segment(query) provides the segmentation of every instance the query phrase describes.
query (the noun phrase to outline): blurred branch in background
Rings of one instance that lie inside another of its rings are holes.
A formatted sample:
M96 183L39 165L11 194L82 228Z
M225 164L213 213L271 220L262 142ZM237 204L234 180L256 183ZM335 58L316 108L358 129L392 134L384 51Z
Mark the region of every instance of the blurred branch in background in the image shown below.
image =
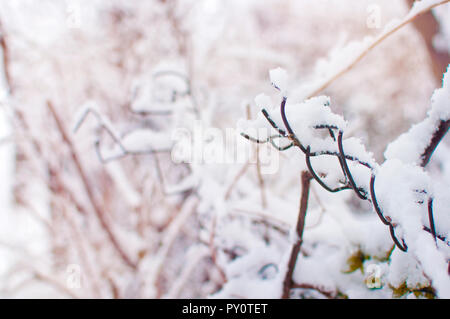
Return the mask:
M432 68L434 74L438 84L440 84L442 80L442 75L445 71L447 67L450 62L450 55L448 51L440 51L436 49L433 43L435 37L439 32L441 28L437 20L431 11L424 13L412 21L414 27L418 30L426 45L427 50L429 55ZM413 0L406 0L409 6L412 7L415 1Z
M308 202L310 189L310 183L312 179L312 175L307 171L303 171L301 175L301 191L300 204L296 227L293 235L295 239L292 246L288 263L286 266L287 270L283 283L283 289L281 298L288 299L290 295L290 292L293 287L294 283L293 278L293 274L296 267L297 261L303 241L303 233L305 225L306 215L308 206Z

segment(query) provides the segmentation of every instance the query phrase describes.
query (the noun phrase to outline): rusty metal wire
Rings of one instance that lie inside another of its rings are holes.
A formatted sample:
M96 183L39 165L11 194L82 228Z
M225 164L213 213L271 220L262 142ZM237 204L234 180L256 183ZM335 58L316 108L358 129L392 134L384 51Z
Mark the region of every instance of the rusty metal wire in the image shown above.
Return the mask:
M349 189L353 190L359 199L369 201L383 224L389 227L390 234L395 245L403 252L407 252L408 246L403 239L398 239L395 232L396 224L392 221L390 217L384 215L383 211L378 202L375 189L376 171L374 167L369 163L362 161L356 157L345 154L343 143L343 130L335 126L329 125L319 125L312 127L317 130L326 129L334 142L337 143L338 152L334 152L327 150L316 152L311 152L311 146L302 144L292 128L286 115L286 104L287 98L283 96L280 106L280 111L282 120L285 129L279 127L266 110L262 108L262 113L268 122L278 133L278 135L273 135L264 140L260 140L243 133L241 135L252 142L261 143L270 143L279 150L283 151L293 146L297 147L304 153L307 167L312 176L317 182L321 186L329 192L337 192ZM340 182L342 185L338 187L331 187L317 174L311 162L311 157L323 156L324 155L337 157L345 180ZM371 175L369 190L357 185L347 162L351 161L370 169ZM439 240L450 246L449 240L443 235L437 234L434 222L433 211L433 198L428 195L428 200L427 205L429 221L430 226L423 226L423 230L431 234L436 242ZM288 138L291 142L287 147L280 147L272 141L276 138ZM421 193L428 194L424 189ZM418 203L423 205L423 202Z

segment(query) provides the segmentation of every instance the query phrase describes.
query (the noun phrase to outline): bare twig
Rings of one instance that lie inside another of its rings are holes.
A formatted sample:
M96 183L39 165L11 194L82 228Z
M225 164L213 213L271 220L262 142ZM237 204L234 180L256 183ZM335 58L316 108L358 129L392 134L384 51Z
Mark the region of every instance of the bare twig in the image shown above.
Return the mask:
M436 18L431 11L429 11L420 17L414 20L412 23L417 30L421 35L426 45L430 59L431 64L433 72L437 81L440 82L450 59L449 53L445 50L441 51L437 50L433 44L433 41L436 35L439 33L440 27L439 23ZM415 0L407 0L408 5L412 6Z
M211 231L209 239L209 247L211 259L213 263L216 267L220 275L222 281L221 284L223 285L227 282L227 278L225 272L222 267L218 264L217 255L217 248L215 245L214 241L216 233L217 219L217 215L214 215L212 219Z
M36 270L34 270L34 276L36 279L48 284L57 290L64 293L65 294L73 299L78 299L81 298L68 288L67 288L65 284L61 283L59 280L55 279L50 276Z
M248 162L244 164L235 177L232 182L227 189L227 190L224 197L226 201L227 200L228 200L235 186L241 177L244 175L248 168L250 164L249 162Z
M163 294L161 285L162 275L167 258L172 247L175 241L178 237L182 228L186 225L186 222L190 216L196 212L199 203L197 199L192 199L189 201L187 201L167 228L164 233L162 237L161 245L156 256L155 266L154 267L155 271L151 275L150 281L156 286L157 290L156 294L156 298L160 298Z
M261 202L263 209L267 209L267 202L266 198L265 185L261 170L260 149L259 145L256 145L255 148L256 164L256 168L259 185L260 188ZM246 107L247 115L247 119L250 120L252 118L250 106L248 103Z
M265 185L261 170L261 161L259 155L259 149L260 151L259 145L256 145L256 168L258 179L260 190L261 198L261 202L263 209L266 209L267 207L267 202L265 189Z
M318 291L320 293L329 299L332 299L336 297L336 293L324 289L324 288L310 284L304 283L294 283L291 288L294 289L309 289Z
M73 241L78 251L80 258L83 262L86 273L90 277L89 283L92 289L93 295L94 293L94 298L101 298L101 293L100 284L95 271L92 265L92 261L89 260L89 256L83 244L84 238L76 222L65 209L61 209L63 215L66 220L70 226L72 230L73 234Z
M4 30L4 28L0 20L0 45L2 49L2 54L4 70L4 74L6 85L8 86L9 94L12 94L13 89L12 85L12 81L10 71L10 54L8 45L6 39L6 34Z
M342 69L338 71L330 77L322 84L310 94L307 96L310 98L318 95L326 88L332 83L339 78L344 74L351 69L361 60L374 48L380 44L384 40L406 25L412 22L417 18L428 12L432 9L436 7L449 2L450 0L443 0L439 2L426 7L410 16L408 14L406 18L399 22L396 26L389 29L378 36L374 39L370 45L358 55L353 59L346 64Z
M89 107L84 112L80 118L77 122L74 128L74 132L77 132L86 119L89 114L92 114L96 118L98 123L98 127L100 131L105 131L108 135L119 147L120 153L108 156L108 157L103 156L101 149L101 139L99 135L94 143L95 150L100 161L105 164L129 156L150 155L160 153L170 153L171 149L146 149L134 151L128 149L122 142L120 138L113 130L108 123L97 110Z
M277 124L271 118L267 111L263 109L262 112L271 126L283 137L287 138L305 154L307 167L311 176L324 188L330 192L336 192L348 189L352 189L360 199L371 202L376 212L383 223L389 227L390 234L396 246L401 250L406 252L408 247L403 239L399 240L396 235L395 230L396 226L388 216L384 217L382 210L378 204L374 188L376 168L377 164L371 160L365 162L358 159L358 157L345 154L343 144L343 137L344 131L337 126L323 125L319 125L312 127L317 130L322 129L327 129L331 137L338 145L338 152L331 152L327 150L311 153L311 145L304 146L293 130L286 115L286 104L287 98L283 95L280 107L281 118L286 129L286 132L279 128ZM346 181L338 181L343 185L336 188L329 187L319 176L315 171L310 161L310 156L321 156L324 155L331 155L337 157ZM347 160L353 161L370 169L372 173L370 184L370 190L367 190L363 187L357 185L348 165ZM448 130L445 126L440 132L433 137L430 148L433 150ZM434 221L432 217L432 209L429 205L430 225L430 232L435 239L446 238L441 235L433 232L434 226ZM338 135L337 140L334 130L338 131ZM248 140L254 141L253 137ZM259 139L255 142L259 143Z
M199 263L210 254L207 248L203 246L193 246L187 254L189 258L181 271L181 273L178 278L172 286L169 291L164 297L169 299L180 298L180 294L188 283L191 278L192 273L194 273L198 268Z
M310 183L312 178L311 174L307 171L303 171L301 175L301 179L302 191L300 201L300 206L299 213L297 221L296 229L296 239L292 247L288 263L287 270L283 283L283 287L282 298L285 299L289 298L291 288L293 287L293 280L292 276L296 265L297 260L303 241L303 233L305 222L310 187Z

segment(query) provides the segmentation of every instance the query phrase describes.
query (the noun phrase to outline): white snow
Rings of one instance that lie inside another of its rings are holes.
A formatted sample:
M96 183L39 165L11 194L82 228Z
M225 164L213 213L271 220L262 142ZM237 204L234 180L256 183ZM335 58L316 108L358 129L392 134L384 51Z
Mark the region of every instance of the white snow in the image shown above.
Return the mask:
M269 72L272 85L278 89L279 89L283 96L286 96L287 90L287 86L288 76L286 70L283 69L278 67L278 68L270 70Z
M128 152L139 152L152 151L169 150L172 146L172 141L170 137L171 136L164 132L157 132L153 130L149 129L138 129L140 130L135 130L128 134L124 136L122 140L122 144Z
M419 123L412 126L410 130L397 138L396 140L389 144L384 154L387 159L398 159L406 163L411 163L420 164L421 156L430 142L433 134L439 125L440 121L445 121L450 119L450 67L444 75L442 83L442 88L435 90L431 99L431 106L426 119Z

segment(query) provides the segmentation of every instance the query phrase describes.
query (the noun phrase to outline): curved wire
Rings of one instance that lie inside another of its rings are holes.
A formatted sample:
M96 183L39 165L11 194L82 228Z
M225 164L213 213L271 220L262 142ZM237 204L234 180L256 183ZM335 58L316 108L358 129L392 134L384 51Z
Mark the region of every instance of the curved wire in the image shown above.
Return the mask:
M372 173L371 179L370 182L370 194L373 206L377 214L382 222L386 225L390 225L390 221L387 220L384 216L378 203L375 193L374 185L376 176Z
M343 141L342 143L343 136L343 132L344 131L340 130L338 136L338 141L339 155L342 161L342 165L344 170L344 172L348 179L350 185L360 199L367 200L367 193L363 190L360 188L358 188L349 169L343 148Z
M433 236L436 243L437 243L437 238L435 226L433 214L433 198L429 197L428 202L428 214L430 226L431 233Z
M286 104L287 98L283 96L280 106L281 117L286 131L280 128L270 116L266 110L262 108L262 113L268 122L280 135L271 136L262 141L251 137L247 134L241 133L241 135L253 142L260 143L265 143L270 142L273 146L281 151L296 146L305 154L306 164L309 171L314 179L325 189L330 192L337 192L348 189L352 189L360 199L370 201L376 213L384 225L388 226L392 240L397 247L403 252L407 252L408 247L403 238L399 240L395 233L395 226L389 217L385 217L376 197L375 188L375 181L376 177L374 169L371 164L360 160L356 157L345 154L343 144L343 136L344 132L336 126L324 124L317 125L312 128L317 129L327 129L330 136L334 142L337 142L338 152L326 150L323 151L311 152L311 145L305 147L300 141L291 127L286 115ZM345 178L345 182L340 182L344 185L336 188L328 186L316 172L313 167L311 161L311 157L321 156L322 155L336 156L338 158L342 172ZM348 165L347 160L353 161L370 169L372 173L368 192L363 188L358 186L355 181ZM428 197L428 214L430 227L423 226L423 230L429 232L437 243L437 238L450 246L448 239L444 236L437 234L435 227L433 215L433 197ZM287 138L292 141L289 145L282 147L278 146L272 140L276 138ZM338 135L337 140L334 130L338 131ZM426 189L421 192L427 194Z
M403 239L402 238L402 243L400 243L395 234L394 226L391 224L389 224L389 228L391 237L393 240L395 244L398 248L404 252L407 252L408 248L408 247Z

